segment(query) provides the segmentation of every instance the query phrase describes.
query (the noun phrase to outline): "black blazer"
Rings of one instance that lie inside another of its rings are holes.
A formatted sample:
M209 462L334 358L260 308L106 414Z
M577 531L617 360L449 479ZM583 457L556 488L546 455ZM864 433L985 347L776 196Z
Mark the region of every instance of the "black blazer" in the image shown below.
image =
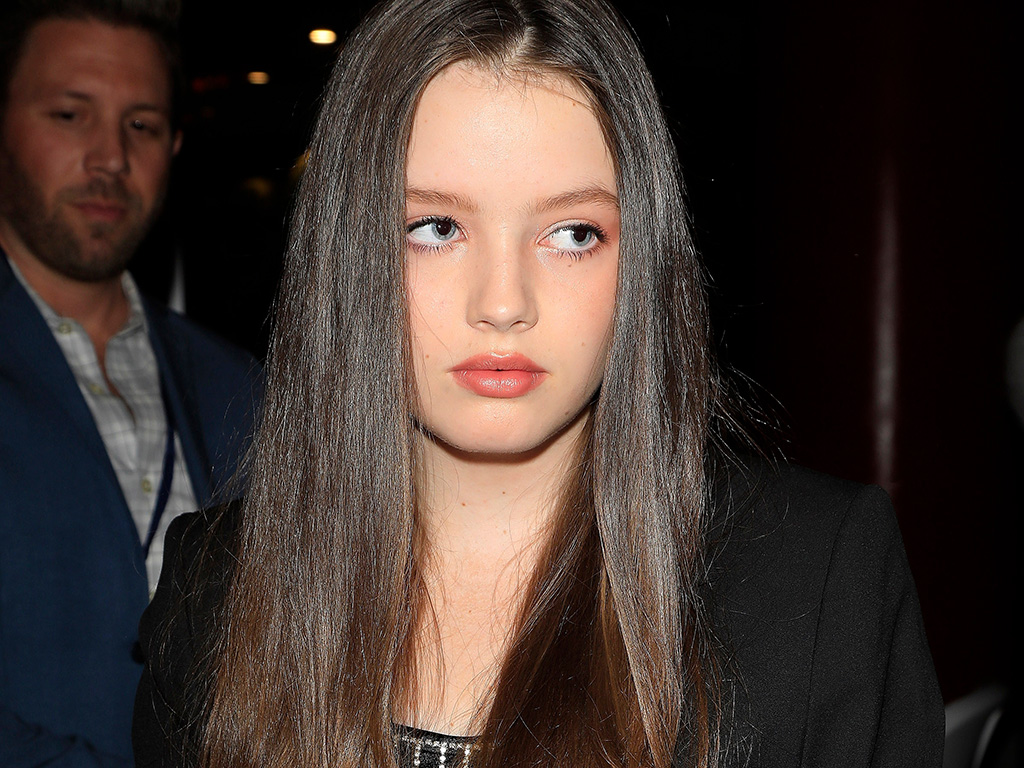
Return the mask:
M889 498L881 488L863 486L792 467L772 468L755 464L731 473L719 493L712 547L711 602L727 653L725 700L735 700L727 765L829 767L942 766L944 710L924 632L918 600Z
M922 626L918 601L888 496L876 487L865 487L791 467L773 468L757 463L732 470L718 487L711 537L708 595L716 628L722 641L723 691L726 713L724 766L821 767L941 766L944 719L942 704ZM222 546L231 536L232 514L224 516L210 553L215 568L206 570L199 597L182 604L212 519L208 513L178 519L168 533L164 569L157 595L141 621L140 636L148 659L136 701L133 737L137 767L181 765L191 729L181 724L182 693L190 666L210 632L209 621L228 577Z

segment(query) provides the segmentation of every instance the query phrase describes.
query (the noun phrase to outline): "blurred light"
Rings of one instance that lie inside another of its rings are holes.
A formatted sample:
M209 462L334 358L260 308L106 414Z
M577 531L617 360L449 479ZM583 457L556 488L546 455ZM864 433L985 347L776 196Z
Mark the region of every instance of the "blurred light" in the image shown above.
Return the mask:
M268 83L270 78L268 72L258 71L252 71L247 74L247 79L250 84L257 85L263 85Z
M332 30L328 29L314 29L309 34L310 41L319 45L328 45L332 44L336 41L337 37L336 33Z
M273 182L264 177L254 176L243 180L240 185L240 190L248 196L255 202L267 203L271 201L274 191L274 187Z

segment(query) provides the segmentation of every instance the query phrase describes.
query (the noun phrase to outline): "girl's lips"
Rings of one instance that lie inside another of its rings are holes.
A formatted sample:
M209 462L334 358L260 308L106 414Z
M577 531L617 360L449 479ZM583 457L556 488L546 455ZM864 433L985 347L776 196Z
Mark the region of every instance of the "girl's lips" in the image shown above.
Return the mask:
M480 396L495 398L516 398L526 394L539 386L548 375L547 371L525 356L517 354L505 355L484 354L469 358L452 367L450 372L458 384Z

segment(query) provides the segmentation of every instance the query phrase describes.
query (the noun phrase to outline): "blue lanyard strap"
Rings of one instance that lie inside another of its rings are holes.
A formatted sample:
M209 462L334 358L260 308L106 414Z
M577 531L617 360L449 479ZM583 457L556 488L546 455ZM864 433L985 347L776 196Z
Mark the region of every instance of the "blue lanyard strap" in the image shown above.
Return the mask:
M169 499L174 472L175 458L175 422L171 408L166 396L161 391L161 398L164 406L166 427L166 442L163 460L160 484L146 539L143 545L144 558L148 557L149 551Z

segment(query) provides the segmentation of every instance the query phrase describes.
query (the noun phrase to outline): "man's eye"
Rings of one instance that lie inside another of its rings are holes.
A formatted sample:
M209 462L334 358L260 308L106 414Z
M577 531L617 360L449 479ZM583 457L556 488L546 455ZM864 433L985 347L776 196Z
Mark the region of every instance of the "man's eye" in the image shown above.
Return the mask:
M408 226L408 239L413 245L430 246L436 246L452 242L458 238L460 231L458 226L451 218L438 217L420 220Z
M146 133L152 135L159 135L161 131L161 127L157 124L140 118L137 118L129 121L128 126L132 131Z

